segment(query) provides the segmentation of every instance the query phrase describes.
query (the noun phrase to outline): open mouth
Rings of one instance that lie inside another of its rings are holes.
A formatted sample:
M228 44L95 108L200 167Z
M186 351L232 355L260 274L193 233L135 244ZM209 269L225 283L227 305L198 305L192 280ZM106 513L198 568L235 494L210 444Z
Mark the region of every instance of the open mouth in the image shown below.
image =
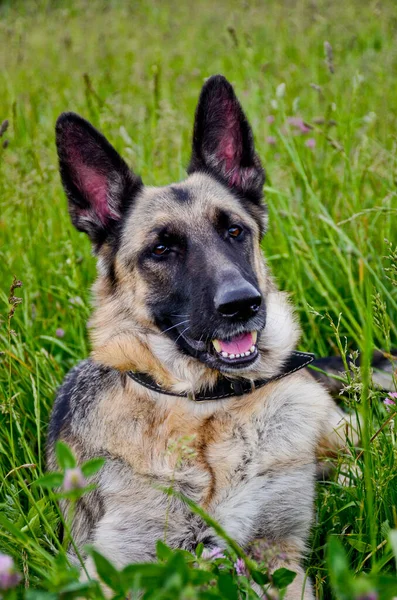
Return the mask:
M174 326L169 327L169 320L163 326L168 334L185 353L199 360L214 369L227 372L232 372L244 369L253 365L259 357L258 342L258 338L264 327L264 323L260 323L258 329L232 335L225 334L224 338L206 339L196 339L187 334L186 330L180 331Z
M217 358L226 364L230 365L245 364L253 361L258 356L257 339L257 331L254 331L241 334L227 340L216 339L212 340L212 346L215 352Z

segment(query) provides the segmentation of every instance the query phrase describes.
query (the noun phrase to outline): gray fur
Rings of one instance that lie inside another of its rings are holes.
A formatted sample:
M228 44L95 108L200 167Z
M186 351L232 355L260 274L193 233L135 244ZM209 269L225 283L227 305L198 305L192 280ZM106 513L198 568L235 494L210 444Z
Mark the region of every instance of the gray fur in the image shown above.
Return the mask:
M162 488L171 487L204 507L241 546L248 549L257 538L267 538L285 558L268 565L272 570L285 565L299 574L287 592L287 600L312 599L314 594L301 565L312 520L315 481L318 459L345 447L347 432L354 437L355 422L348 422L324 388L305 372L294 373L243 396L197 403L192 400L145 389L126 375L126 371L148 372L159 385L173 393L195 392L214 387L220 372L250 380L278 376L299 339L299 328L286 295L277 290L261 252L260 239L267 225L267 214L261 197L264 172L254 148L252 131L230 84L218 75L205 83L196 116L190 174L186 181L159 188L145 188L103 136L77 115L65 114L57 121L57 140L62 178L74 224L91 235L98 258L98 277L94 288L95 308L90 323L93 354L70 372L59 391L52 414L48 448L49 469L55 468L54 448L57 438L69 444L80 462L101 455L107 462L94 479L98 488L78 503L72 534L81 552L88 541L120 568L131 562L154 559L156 540L165 538L169 546L193 550L201 541L207 548L224 542L176 496L168 496ZM224 315L214 303L215 286L234 285L242 281L255 288L255 312L251 300L246 315L239 307ZM223 357L215 343L251 333L254 351ZM115 171L120 175L121 189L114 189ZM86 566L91 576L96 573L89 558ZM232 235L235 225L242 235Z
M207 460L215 469L221 465L222 481L216 482L213 497L206 509L244 548L256 539L264 537L282 547L287 546L303 553L311 524L316 464L316 441L328 432L323 417L332 407L321 388L304 375L294 374L257 392L258 398L250 407L244 407L245 398L209 402L205 412L185 400L184 416L195 421L197 428L219 426L218 437L206 447ZM106 428L113 428L113 421L103 421L102 397L107 396L111 408L111 398L121 394L127 404L132 393L142 403L150 404L146 391L119 373L86 360L80 363L68 376L57 397L52 418L49 453L50 465L54 462L52 445L55 439L55 432L72 445L82 461L97 456L107 456L107 462L97 478L98 490L80 502L73 527L75 538L80 548L88 541L120 567L130 562L154 559L156 540L165 538L171 546L193 550L200 541L209 547L222 544L215 534L177 498L170 498L159 488L171 486L201 504L208 488L209 471L198 465L196 459L186 458L172 470L172 455L165 447L163 457L155 453L150 460L151 469L145 472L135 472L127 458L115 455L109 444ZM119 434L131 449L131 453L149 440L141 438L146 420L152 418L150 409L144 416L131 412L120 425ZM154 410L169 412L164 405L169 399L155 394L151 401ZM151 433L154 441L161 433L155 430ZM58 424L59 415L66 415Z

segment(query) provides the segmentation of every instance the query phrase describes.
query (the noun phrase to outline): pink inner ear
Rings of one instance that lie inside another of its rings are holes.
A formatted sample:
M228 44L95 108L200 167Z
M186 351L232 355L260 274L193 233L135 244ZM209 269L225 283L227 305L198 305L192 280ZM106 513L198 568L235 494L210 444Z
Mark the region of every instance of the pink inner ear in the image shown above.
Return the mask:
M107 195L108 189L108 182L106 176L85 165L80 163L76 171L76 175L78 179L78 186L92 206L94 211L104 225L112 214L109 208Z
M242 175L241 170L233 170L228 180L229 187L238 186L238 187L242 186Z
M228 181L230 187L236 186L240 187L244 187L244 182L248 181L252 177L254 176L254 168L250 167L241 168L237 169L230 174Z
M232 101L228 100L223 100L222 105L222 115L224 120L223 131L218 143L218 148L216 153L217 159L223 163L226 174L230 174L233 181L229 181L230 185L238 185L240 180L239 170L241 161L242 143L239 119Z
M67 160L70 166L72 176L75 184L90 205L90 208L81 210L81 214L95 213L96 216L102 224L106 224L110 216L114 216L109 206L108 190L109 184L108 177L98 169L93 168L85 164L82 153L79 146L84 144L84 137L82 133L71 128L65 130L65 145Z
M235 141L232 136L228 136L221 140L221 146L220 150L218 154L219 158L223 160L227 171L233 169L235 162L236 152L235 145Z

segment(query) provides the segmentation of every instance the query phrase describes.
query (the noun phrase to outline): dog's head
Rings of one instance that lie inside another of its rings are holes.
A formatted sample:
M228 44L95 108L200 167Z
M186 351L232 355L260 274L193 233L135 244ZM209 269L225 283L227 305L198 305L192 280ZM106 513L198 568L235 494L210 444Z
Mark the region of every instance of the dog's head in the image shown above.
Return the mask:
M220 75L209 79L203 87L196 112L191 160L186 181L159 188L146 187L103 136L88 123L75 114L65 113L58 119L56 131L62 181L67 195L73 224L91 238L98 258L99 274L95 289L96 308L91 322L94 357L104 363L123 370L131 369L149 372L163 382L174 385L176 377L181 387L207 383L220 372L250 377L274 375L296 343L297 331L286 299L275 288L267 272L260 247L260 241L266 227L266 210L261 198L265 175L254 147L252 131L230 84Z

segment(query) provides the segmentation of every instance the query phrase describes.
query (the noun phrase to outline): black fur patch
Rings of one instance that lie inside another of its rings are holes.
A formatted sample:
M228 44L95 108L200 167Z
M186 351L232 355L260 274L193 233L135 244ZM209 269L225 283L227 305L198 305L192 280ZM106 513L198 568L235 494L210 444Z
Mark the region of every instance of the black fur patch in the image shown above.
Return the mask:
M121 374L109 368L101 366L88 359L81 362L69 372L62 385L59 390L51 417L48 440L50 445L54 443L60 436L63 431L67 431L68 425L72 418L78 415L78 419L84 419L92 403L96 401L98 390L99 381L101 381L102 389L111 384L113 378L119 378Z
M73 393L78 373L78 366L69 372L62 385L58 393L56 402L52 412L48 436L48 442L52 445L58 438L62 430L70 415L70 400Z
M215 296L218 290L230 283L237 291L248 284L258 290L259 286L257 278L252 262L252 246L258 242L252 239L252 231L245 225L240 239L233 239L228 233L228 228L232 225L231 218L224 210L218 210L214 222L210 225L205 240L195 235L192 227L182 252L180 247L159 259L146 251L138 258L138 265L141 275L150 287L147 304L156 325L177 344L181 351L208 363L208 344L213 338L229 339L241 331L242 323L248 331L262 330L266 321L266 307L263 301L256 316L250 315L243 316L239 313L226 319L218 310L215 301ZM193 348L191 340L197 343Z
M186 203L192 200L191 196L188 189L183 187L171 186L171 190L173 194L174 199L178 202L182 203Z

